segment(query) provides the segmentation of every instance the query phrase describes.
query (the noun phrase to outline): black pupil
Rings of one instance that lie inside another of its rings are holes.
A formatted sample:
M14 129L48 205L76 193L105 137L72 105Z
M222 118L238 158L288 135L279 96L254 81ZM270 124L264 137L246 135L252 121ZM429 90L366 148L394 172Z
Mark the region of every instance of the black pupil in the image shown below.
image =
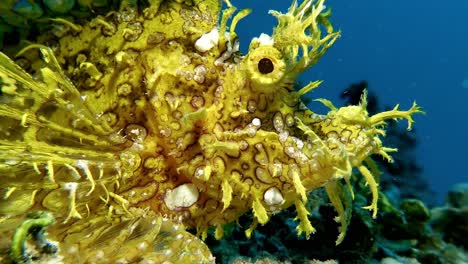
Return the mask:
M259 72L263 74L267 74L273 72L274 68L273 62L270 59L266 58L262 58L258 63L258 68Z

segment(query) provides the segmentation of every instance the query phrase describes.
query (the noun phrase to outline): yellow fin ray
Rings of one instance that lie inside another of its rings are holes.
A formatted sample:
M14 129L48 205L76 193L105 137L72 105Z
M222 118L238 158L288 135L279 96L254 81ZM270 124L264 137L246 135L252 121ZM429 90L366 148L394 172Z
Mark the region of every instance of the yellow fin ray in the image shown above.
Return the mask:
M254 198L252 205L253 213L255 217L258 221L262 225L268 222L269 218L269 217L265 208L259 200L258 198Z
M289 174L292 179L293 183L294 186L297 194L299 194L303 202L307 202L307 197L306 190L303 184L302 183L299 172L299 168L298 170L297 166L293 166L291 165L289 169Z
M295 202L296 212L297 210L297 216L294 220L299 220L299 224L296 228L299 237L303 232L305 234L306 238L309 238L311 234L315 233L316 231L311 224L308 218L308 216L310 213L307 209L305 205L301 200L297 199Z
M223 207L222 211L223 211L228 208L231 202L232 198L232 192L233 190L229 182L228 183L228 179L224 179L222 182L222 197Z
M339 234L336 241L336 245L339 245L343 240L346 234L347 228L350 222L352 205L351 204L351 197L348 198L346 192L341 184L337 181L331 181L325 185L325 188L330 201L333 205L338 215L335 220L340 224L339 230ZM345 205L343 205L342 198L339 196L344 196Z
M367 209L373 211L372 216L374 218L376 218L377 214L378 191L378 185L368 168L363 165L359 165L361 166L358 166L358 169L364 177L369 186L370 189L372 194L372 201L370 205L369 206L365 206L364 209Z

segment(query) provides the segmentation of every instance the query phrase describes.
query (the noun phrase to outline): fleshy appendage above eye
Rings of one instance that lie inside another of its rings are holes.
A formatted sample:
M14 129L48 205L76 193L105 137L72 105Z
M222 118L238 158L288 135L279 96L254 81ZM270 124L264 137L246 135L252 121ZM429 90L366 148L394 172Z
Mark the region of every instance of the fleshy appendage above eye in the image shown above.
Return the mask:
M263 46L259 46L255 48L250 50L248 55L246 59L247 68L250 78L256 87L260 88L264 87L266 88L271 85L277 83L282 80L285 74L286 66L281 52L271 45L265 45Z

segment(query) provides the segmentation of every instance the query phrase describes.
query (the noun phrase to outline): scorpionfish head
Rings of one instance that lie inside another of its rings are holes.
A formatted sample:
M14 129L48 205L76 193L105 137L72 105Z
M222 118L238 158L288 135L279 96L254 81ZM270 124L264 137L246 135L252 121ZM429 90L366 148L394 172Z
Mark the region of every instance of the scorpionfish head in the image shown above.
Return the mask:
M212 106L203 110L203 119L199 124L207 133L200 134L198 142L201 153L198 157L200 162L192 161L195 166L187 170L194 175L192 182L198 189L204 205L202 209L204 217L194 219L193 225L203 229L207 226L216 226L218 238L222 235L224 223L233 221L240 215L252 209L255 217L253 227L258 223L265 224L268 220L270 215L293 204L302 208L302 202L307 200L306 193L325 184L334 174L335 169L321 139L310 133L310 127L303 122L313 113L302 103L300 97L318 86L321 82L313 82L294 92L294 83L297 76L316 62L339 36L339 32L334 32L328 19L330 13L324 11L323 1L305 1L299 5L295 3L291 6L286 14L270 11L278 20L278 25L271 36L263 34L252 40L247 54L225 62L220 89ZM238 48L234 32L229 35L235 37L225 41L227 48L225 54L232 54ZM236 22L250 11L244 9L233 18L231 29L235 28ZM213 31L202 36L197 43L204 43L213 36ZM220 31L223 32L223 16Z

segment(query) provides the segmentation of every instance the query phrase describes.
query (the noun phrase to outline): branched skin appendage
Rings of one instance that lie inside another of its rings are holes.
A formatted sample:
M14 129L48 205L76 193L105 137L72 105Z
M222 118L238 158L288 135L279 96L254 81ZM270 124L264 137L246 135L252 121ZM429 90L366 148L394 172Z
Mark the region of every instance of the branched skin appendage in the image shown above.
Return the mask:
M424 113L416 103L407 111L400 111L397 106L392 110L369 116L366 109L367 105L366 91L361 99L360 105L337 108L329 101L324 99L317 99L330 109L330 111L326 116L322 116L309 112L302 119L301 129L305 131L310 131L322 140L325 151L333 158L329 159L335 164L335 174L330 182L325 187L331 201L338 213L337 220L341 223L340 234L336 242L339 243L343 240L348 222L346 218L351 216L345 213L343 204L349 204L343 189L339 186L341 178L345 180L352 197L354 196L353 191L350 185L350 178L352 175L352 168L357 168L365 179L371 191L372 195L371 204L363 208L372 210L373 219L377 216L378 187L378 183L374 178L379 176L379 172L370 156L374 154L380 155L390 162L394 162L389 153L397 151L397 149L385 147L382 144L380 137L385 135L385 120L389 120L408 119L408 130L410 130L414 122L412 115L418 113Z
M360 106L336 108L327 100L319 100L331 109L326 116L316 115L301 103L301 96L318 87L319 81L310 83L298 91L292 91L296 77L316 62L339 36L329 21L330 12L324 8L324 0L307 0L300 4L294 3L286 14L270 11L279 21L271 37L263 34L251 42L248 54L241 56L235 29L241 19L251 12L247 9L237 12L230 1L218 20L222 4L215 0L205 0L182 5L179 1L157 1L140 13L130 5L104 17L100 16L83 25L71 25L75 30L58 38L54 50L41 44L33 44L20 51L17 56L27 72L1 53L0 139L0 232L12 235L12 229L2 229L2 224L21 226L24 216L32 211L48 211L57 221L48 228L48 238L59 243L60 254L70 261L133 262L143 260L159 262L167 260L178 263L209 263L215 261L205 244L185 230L196 228L198 237L205 238L209 229L214 227L216 239L223 236L223 226L251 210L254 216L253 224L245 230L248 237L258 224L266 224L272 215L292 205L297 209L298 235L310 236L315 230L308 219L307 196L310 191L324 187L337 211L340 233L337 244L343 240L351 213L352 190L340 182L349 183L352 169L357 167L368 183L373 195L369 209L377 213L378 184L374 179L378 172L369 156L376 153L391 159L378 136L384 136L384 120L405 118L412 124L412 115L420 111L416 105L408 111L393 110L368 117L365 95ZM37 41L48 43L53 36L44 34Z

